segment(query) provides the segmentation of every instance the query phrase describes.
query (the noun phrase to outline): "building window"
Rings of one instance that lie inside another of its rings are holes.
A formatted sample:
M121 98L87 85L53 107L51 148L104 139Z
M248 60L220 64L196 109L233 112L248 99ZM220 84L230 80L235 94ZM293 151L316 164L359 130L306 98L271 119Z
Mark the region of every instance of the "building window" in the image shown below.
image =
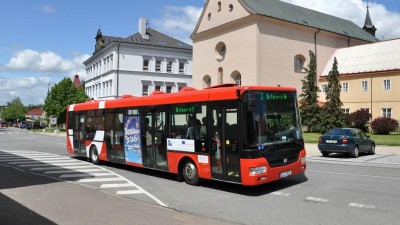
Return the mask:
M299 54L294 57L294 68L295 72L300 73L304 72L304 68L305 58L304 56Z
M217 61L219 62L223 61L226 55L226 47L224 42L220 42L216 45L215 50L215 56Z
M149 89L149 85L145 84L143 84L142 91L142 95L144 96L148 96Z
M343 113L348 114L349 114L350 110L349 108L343 108L341 109Z
M156 64L155 71L160 72L161 70L161 60L156 60Z
M370 113L370 108L361 108L361 110L363 110L367 112L368 113Z
M166 93L172 93L172 86L166 86Z
M207 88L211 86L211 77L209 75L205 75L203 78L203 88Z
M221 1L219 1L218 4L218 12L221 11Z
M185 63L183 62L179 62L179 73L184 73L185 71Z
M241 84L241 75L238 71L234 71L231 76L232 76L233 81L238 85L240 86Z
M392 112L391 108L382 108L382 117L384 117L391 118L391 114Z
M172 72L172 61L167 61L167 72Z
M326 94L328 91L328 85L326 84L324 84L321 86L322 92Z
M223 84L223 68L220 67L218 70L218 84Z
M362 88L361 86L362 91L367 91L368 89L368 81L364 80L363 82L362 80Z
M391 88L391 83L389 79L385 79L387 80L384 80L384 90L390 90Z
M155 87L155 91L161 91L161 86L160 85L156 85Z
M350 85L346 82L345 81L342 85L342 92L348 92L349 86Z
M229 11L231 12L233 9L233 5L231 3L229 6Z
M211 13L208 13L207 19L210 20L211 18Z
M148 59L144 59L143 62L143 69L144 71L148 71L149 69L149 60Z

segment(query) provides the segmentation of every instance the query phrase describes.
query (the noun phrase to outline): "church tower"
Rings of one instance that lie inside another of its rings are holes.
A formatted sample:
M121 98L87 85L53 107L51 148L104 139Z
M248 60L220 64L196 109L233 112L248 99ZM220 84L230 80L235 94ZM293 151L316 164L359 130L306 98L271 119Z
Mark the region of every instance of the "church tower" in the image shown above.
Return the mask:
M372 23L372 22L369 12L369 7L367 4L367 12L364 25L363 29L375 37L375 33L377 29L375 27Z
M96 51L103 47L104 41L102 35L102 31L101 33L100 27L97 32L97 34L95 38L96 40L95 51Z

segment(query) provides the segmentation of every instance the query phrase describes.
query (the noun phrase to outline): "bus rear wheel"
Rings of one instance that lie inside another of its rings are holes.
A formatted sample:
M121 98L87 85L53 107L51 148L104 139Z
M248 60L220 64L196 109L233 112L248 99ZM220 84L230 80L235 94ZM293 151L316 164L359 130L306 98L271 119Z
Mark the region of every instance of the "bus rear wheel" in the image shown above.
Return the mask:
M186 161L183 168L182 169L182 175L186 183L192 185L197 185L200 183L200 179L198 175L198 171L196 166L193 162L189 160L190 161Z
M100 163L100 161L98 155L98 151L97 147L93 145L90 149L90 158L92 163L96 165L99 165Z

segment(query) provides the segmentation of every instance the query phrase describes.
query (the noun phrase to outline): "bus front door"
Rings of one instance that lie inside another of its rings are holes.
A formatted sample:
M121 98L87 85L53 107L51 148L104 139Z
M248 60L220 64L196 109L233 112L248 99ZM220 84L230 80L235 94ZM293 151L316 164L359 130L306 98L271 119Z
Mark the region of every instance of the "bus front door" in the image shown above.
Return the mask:
M211 155L212 177L215 179L225 180L235 182L240 182L240 178L238 140L238 111L237 107L214 107L212 110L212 119L210 123L211 129Z
M143 164L145 167L156 168L162 170L167 170L166 147L166 109L164 108L156 107L155 109L142 115L142 152Z

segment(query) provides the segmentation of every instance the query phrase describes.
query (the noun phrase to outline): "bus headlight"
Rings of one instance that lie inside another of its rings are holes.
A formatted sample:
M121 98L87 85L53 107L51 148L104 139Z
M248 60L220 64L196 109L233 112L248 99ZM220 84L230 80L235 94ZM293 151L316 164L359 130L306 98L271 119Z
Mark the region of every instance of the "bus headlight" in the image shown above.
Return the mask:
M263 166L259 167L249 168L249 173L251 176L254 175L262 174L267 172L267 168L266 166Z

